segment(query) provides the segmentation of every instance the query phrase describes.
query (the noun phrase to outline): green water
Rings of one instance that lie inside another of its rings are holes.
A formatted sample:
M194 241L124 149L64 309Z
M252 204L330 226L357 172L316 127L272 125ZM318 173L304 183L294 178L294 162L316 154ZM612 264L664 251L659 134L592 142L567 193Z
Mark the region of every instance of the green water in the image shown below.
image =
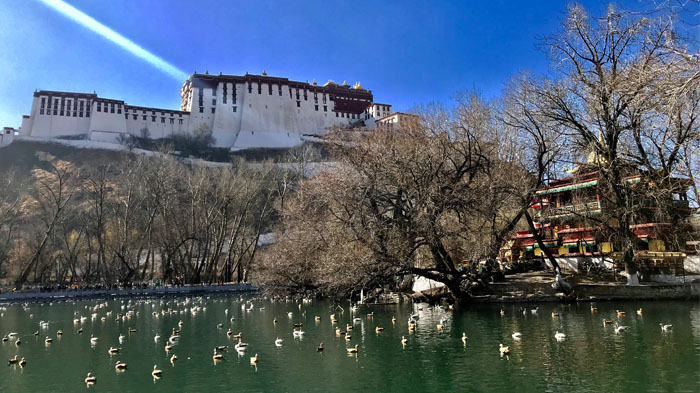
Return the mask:
M505 316L499 316L499 306L475 306L467 310L451 312L422 305L362 307L357 312L350 344L336 334L330 320L330 303L315 302L298 307L296 303L252 299L253 311L243 311L240 297L193 298L185 305L185 298L172 299L57 302L50 304L7 305L0 318L0 334L19 332L22 342L18 349L12 339L0 345L0 358L25 357L29 363L23 368L13 365L0 367L0 392L69 392L85 390L97 392L208 391L291 392L395 391L428 392L474 391L593 392L700 392L700 305L694 302L599 303L597 313L590 312L589 304L539 304L539 313L523 315L518 305L504 305ZM241 331L249 349L242 357L231 347L223 361L213 364L213 346L235 344L225 333L230 326L234 333ZM168 355L164 349L166 340L182 319L181 338ZM602 327L603 317L631 327L626 333L616 334L612 326ZM344 312L337 311L338 326L343 328L353 320L346 303ZM412 312L420 314L417 331L409 334L406 321ZM293 323L303 323L303 340L292 337ZM134 310L134 317L123 322L115 321L116 313ZM127 372L117 373L113 367L117 359L128 364ZM510 346L511 353L507 358L499 356L498 343ZM150 374L154 364L164 371L161 379L154 381ZM97 383L89 388L83 381L89 371L97 377ZM93 321L88 308L100 303L105 303ZM663 333L658 323L673 323L673 332ZM359 345L359 354L348 356L345 347ZM171 308L178 313L154 316L153 312ZM560 343L553 337L558 329L568 336ZM106 352L110 346L121 347L119 354L111 356ZM87 316L87 321L75 326L73 316ZM511 337L513 330L523 333L519 343ZM250 365L250 356L259 355L258 367ZM438 320L446 317L443 332L437 331ZM459 338L466 331L470 339L465 347ZM173 366L168 360L172 353L180 358ZM49 328L39 328L40 320L50 321ZM100 339L94 347L90 342L91 333ZM619 320L615 308L628 312ZM409 340L405 348L400 344L402 334ZM280 348L273 343L278 336L284 340ZM321 341L326 349L322 353L315 350ZM53 337L53 343L45 345L44 336ZM64 333L60 339L55 338L58 328ZM381 334L374 331L377 326L386 328ZM121 345L118 340L120 333L126 337ZM551 316L552 310L561 314L556 319ZM157 343L153 340L156 333L162 337ZM197 313L190 310L195 306L202 307ZM635 313L642 306L643 316ZM374 310L373 319L366 315ZM130 326L136 333L127 333Z

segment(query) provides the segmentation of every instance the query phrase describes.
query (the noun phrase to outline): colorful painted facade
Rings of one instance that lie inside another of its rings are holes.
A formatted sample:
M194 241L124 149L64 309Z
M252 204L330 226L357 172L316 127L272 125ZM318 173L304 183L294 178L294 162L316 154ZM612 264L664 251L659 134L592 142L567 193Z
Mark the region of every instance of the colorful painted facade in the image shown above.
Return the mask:
M537 191L531 210L535 226L542 237L544 245L559 260L570 262L567 267L577 270L577 262L588 260L617 262L618 268L622 255L614 244L614 235L617 224L604 195L599 172L592 170L584 173L579 169L571 176L550 182L547 186ZM635 254L637 265L656 274L682 273L685 246L674 246L674 232L685 228L674 228L670 222L659 222L656 204L652 198L640 197L634 204L634 224L629 226L638 239ZM523 259L544 258L544 253L530 230L517 232L502 253L502 259L513 262ZM675 222L684 222L690 215L691 211L686 193L690 183L685 179L673 178L667 194L672 196L672 214ZM624 180L634 187L655 187L643 172L635 171Z

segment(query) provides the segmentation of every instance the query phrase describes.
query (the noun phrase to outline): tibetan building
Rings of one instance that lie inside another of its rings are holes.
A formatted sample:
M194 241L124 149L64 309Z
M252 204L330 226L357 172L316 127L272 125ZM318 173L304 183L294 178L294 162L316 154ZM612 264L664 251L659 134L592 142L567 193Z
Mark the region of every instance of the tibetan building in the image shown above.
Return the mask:
M576 270L583 261L605 263L610 267L615 261L619 270L622 255L616 249L610 228L617 226L604 195L599 172L591 170L591 166L586 165L572 172L572 176L550 182L547 186L538 190L532 205L533 219L545 246L555 257L562 268ZM684 247L674 246L674 232L683 228L673 228L670 222L659 222L656 203L652 200L641 197L635 201L634 224L629 227L638 239L635 254L636 263L640 271L653 275L683 274ZM502 255L503 259L513 262L522 259L544 258L544 254L530 230L517 232ZM686 194L690 183L687 179L675 178L671 180L672 190L667 190L672 196L672 215L677 222L685 222L691 212ZM653 184L643 172L633 171L624 180L635 187L653 187Z

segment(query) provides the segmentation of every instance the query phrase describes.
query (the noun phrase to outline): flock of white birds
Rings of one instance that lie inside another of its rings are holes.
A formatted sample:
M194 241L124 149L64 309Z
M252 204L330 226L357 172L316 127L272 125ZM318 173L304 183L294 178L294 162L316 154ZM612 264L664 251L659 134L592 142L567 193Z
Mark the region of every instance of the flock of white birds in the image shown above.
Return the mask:
M201 297L178 299L147 299L122 301L118 314L109 309L106 301L84 306L84 311L73 311L73 333L79 335L83 333L83 325L87 320L104 322L111 318L127 327L126 334L136 334L137 330L128 325L130 321L141 316L135 309L137 305L151 306L151 316L155 318L190 313L193 317L206 310L207 298ZM330 313L330 322L336 337L344 339L347 344L346 351L349 356L356 356L360 350L358 345L352 345L353 327L365 318L374 319L374 312L361 315L357 305L350 305L350 320L343 324L335 313ZM159 334L154 334L153 339L156 344L162 343L172 365L177 362L178 356L174 353L176 346L181 338L181 330L186 327L181 319L172 329L169 336L163 340ZM244 357L250 346L243 339L243 332L235 332L230 328L224 331L227 339L236 341L233 347L238 357ZM626 315L625 311L616 310L618 321L602 318L603 328L612 325L616 334L622 334L630 327L618 324ZM438 332L442 332L449 321L453 307L433 306L442 315L435 328ZM22 344L21 335L16 332L9 332L2 337L2 344L13 344L19 349ZM213 347L212 359L214 364L224 359L229 346L223 345ZM241 312L249 313L256 311L256 300L240 297ZM415 332L419 324L419 313L412 313L406 322L409 334ZM302 339L306 333L303 329L303 323L293 323L292 339ZM27 360L16 355L8 360L8 365L27 367ZM42 320L33 336L39 336L41 331L48 331L51 322ZM117 359L113 366L117 373L125 372L128 368L127 364ZM163 371L155 364L150 372L155 381L163 376ZM312 300L306 298L298 302L287 298L286 302L294 302L299 311ZM97 377L90 372L83 380L88 386L97 383ZM109 357L119 355L121 348L110 345L106 352ZM519 310L525 315L538 315L539 307L528 309L523 307ZM499 352L502 357L511 354L510 346L499 344ZM229 309L225 309L222 317L232 324L236 318L230 316ZM567 336L564 332L556 331L554 336L557 341L565 341ZM257 353L250 357L250 364L256 368L260 360ZM96 347L100 338L91 334L88 339L91 346ZM672 332L672 324L660 324L661 331L665 333ZM524 340L523 333L515 331L511 336L514 341ZM34 318L29 305L25 302L22 306L30 319ZM51 336L45 335L44 342L46 346L55 345ZM465 347L469 339L465 331L459 339ZM275 346L280 347L284 345L284 339L277 337L274 341ZM374 325L374 331L378 336L384 331L384 327ZM215 335L224 330L224 323L217 323ZM120 345L124 344L126 336L121 332L117 338ZM402 336L400 343L404 348L409 344L406 336ZM59 328L55 334L58 340L65 333ZM322 342L315 348L319 353L325 349ZM313 318L316 324L322 322L322 317L317 315ZM395 316L391 320L392 328L399 324ZM4 316L4 312L7 308L3 305L0 309L0 317ZM290 311L286 314L291 321L294 317L294 312ZM597 313L598 309L591 304L590 313ZM424 305L415 307L419 311L431 306ZM560 314L552 311L551 318L559 318ZM275 316L271 322L276 325L280 322ZM499 313L502 318L507 314L502 308ZM643 312L641 308L635 311L640 317ZM257 307L258 311L264 311L266 307ZM344 310L340 309L339 315L344 315Z

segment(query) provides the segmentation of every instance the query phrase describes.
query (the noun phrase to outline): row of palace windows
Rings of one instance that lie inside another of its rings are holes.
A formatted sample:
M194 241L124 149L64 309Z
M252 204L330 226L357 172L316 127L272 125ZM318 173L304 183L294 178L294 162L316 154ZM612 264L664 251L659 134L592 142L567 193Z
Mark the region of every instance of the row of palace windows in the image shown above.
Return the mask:
M170 116L172 116L175 114L170 112L165 112L159 111L157 114L155 110L151 110L151 115L158 115L156 114L163 116L167 114L165 113L170 113ZM147 114L147 110L146 109L142 109L141 111L143 115L146 115ZM133 108L132 109L132 114L137 114L137 109ZM181 119L182 116L182 113L178 113L178 115Z
M290 86L288 89L290 99L297 98L295 99L300 101L302 94L306 102L308 99L308 90L304 89L301 93L299 88L293 89ZM272 84L268 84L268 95L273 95L273 89ZM257 86L257 90L258 94L262 94L262 84L258 82ZM327 96L324 92L322 95L322 100L323 104L327 104ZM251 93L253 92L252 82L248 82L248 92ZM278 85L277 91L279 96L282 97L282 86ZM318 104L318 93L314 93L314 102ZM224 96L224 104L225 102L225 94ZM234 98L235 101L235 95Z
M71 99L67 100L64 98L58 98L52 99L52 97L41 97L40 115L53 115L73 117L90 117L90 102L85 100L78 100L77 103Z
M122 111L122 105L120 104L115 105L115 103L110 103L97 101L96 104L96 108L97 112L101 112L103 111L106 113L115 113L115 106L116 108L116 113L121 115Z
M346 118L351 119L360 119L360 116L355 114L340 112L336 112L336 117Z
M138 120L138 115L134 113L132 113L132 120ZM166 123L166 117L161 116L160 118L160 122L162 123ZM156 116L151 115L151 120L152 122L156 122L157 116ZM175 119L171 117L171 118L168 119L170 124L174 124ZM178 120L178 124L182 125L184 120L180 118L176 120ZM141 114L143 122L147 120L147 115L142 115ZM129 114L125 112L125 118L127 119L129 118Z

